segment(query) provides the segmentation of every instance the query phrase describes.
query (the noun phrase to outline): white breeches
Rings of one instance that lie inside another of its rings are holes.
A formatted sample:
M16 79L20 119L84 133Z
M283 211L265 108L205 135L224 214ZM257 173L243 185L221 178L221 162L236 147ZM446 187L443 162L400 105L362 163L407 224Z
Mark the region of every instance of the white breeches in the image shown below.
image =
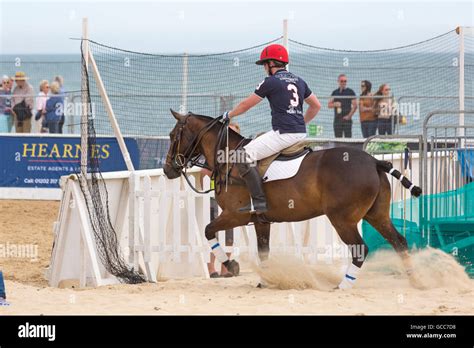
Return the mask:
M271 130L265 133L248 143L244 148L248 156L248 161L253 162L268 157L283 150L284 149L302 140L306 137L306 133L286 133L282 134L278 131Z

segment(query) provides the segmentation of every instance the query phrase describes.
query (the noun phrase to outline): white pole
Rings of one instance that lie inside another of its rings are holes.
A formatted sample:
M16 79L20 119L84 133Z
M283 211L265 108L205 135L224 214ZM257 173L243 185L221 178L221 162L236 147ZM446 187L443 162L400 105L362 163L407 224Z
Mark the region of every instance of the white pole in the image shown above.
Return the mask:
M81 100L82 104L81 125L81 173L84 177L87 173L88 137L88 92L87 75L89 59L88 31L88 19L83 17L82 24L82 43L81 41L84 62L85 66L82 67L81 84Z
M283 22L283 45L287 50L289 53L288 40L288 19L284 19ZM289 65L287 65L287 69L289 72Z
M459 110L464 111L465 107L465 91L464 70L464 58L465 54L464 41L464 28L460 26L455 30L459 35ZM459 113L459 136L464 136L464 129L463 127L465 123L464 120L464 113Z
M188 54L184 52L183 61L183 74L182 95L182 104L180 112L184 114L187 113L187 104L188 84Z
M127 171L134 171L134 167L124 140L111 104L107 94L93 55L90 51L89 53L89 58L92 68L98 89L102 99L114 132L115 136L117 140L125 162L127 167Z

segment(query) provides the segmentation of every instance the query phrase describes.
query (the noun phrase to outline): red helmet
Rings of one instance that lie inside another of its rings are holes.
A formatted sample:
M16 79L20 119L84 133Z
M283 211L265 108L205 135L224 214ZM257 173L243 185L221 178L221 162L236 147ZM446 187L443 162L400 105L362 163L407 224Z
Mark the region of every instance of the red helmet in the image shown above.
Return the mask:
M289 62L288 52L285 47L279 44L272 44L266 47L265 47L261 53L260 58L256 63L258 65L263 65L266 61L271 60L273 60L288 64Z

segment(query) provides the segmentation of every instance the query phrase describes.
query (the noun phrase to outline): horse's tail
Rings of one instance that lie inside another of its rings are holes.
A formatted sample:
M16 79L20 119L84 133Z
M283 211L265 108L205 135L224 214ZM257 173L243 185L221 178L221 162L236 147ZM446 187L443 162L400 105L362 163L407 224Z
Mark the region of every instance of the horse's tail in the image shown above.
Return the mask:
M392 163L387 161L376 160L376 164L377 170L380 170L391 175L397 179L401 182L403 186L409 190L413 196L418 197L420 196L422 192L421 188L415 185L398 171L399 170L394 169Z

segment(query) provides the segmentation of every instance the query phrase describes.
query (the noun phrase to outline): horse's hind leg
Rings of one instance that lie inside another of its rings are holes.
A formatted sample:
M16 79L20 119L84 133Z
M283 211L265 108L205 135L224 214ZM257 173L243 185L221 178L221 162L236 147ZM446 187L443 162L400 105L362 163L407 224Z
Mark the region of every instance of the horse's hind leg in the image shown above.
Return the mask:
M406 272L409 278L410 284L416 288L423 288L423 286L420 282L420 278L416 273L413 266L410 254L409 255L408 249L407 242L404 236L399 233L394 226L389 217L385 217L379 219L367 216L366 219L392 246L401 258Z
M352 288L355 283L359 272L368 254L368 248L359 233L357 228L357 224L346 222L345 223L343 215L328 215L328 217L335 228L342 241L347 245L351 253L352 261L347 270L338 288L343 290Z
M407 242L404 236L397 231L390 218L390 186L386 177L383 173L384 179L381 178L381 190L373 205L364 218L368 222L389 242L401 258L411 284L417 288L422 288L419 279L414 270L408 248Z
M267 260L270 250L269 244L270 242L270 236L271 224L265 223L259 223L255 222L254 225L256 232L258 252L258 257L259 255L260 262ZM263 288L267 287L263 279L261 279L256 288Z
M260 259L260 261L264 261L268 259L268 257L270 249L269 245L270 239L270 233L271 225L266 223L255 223L254 225L256 232L258 250L258 254Z

